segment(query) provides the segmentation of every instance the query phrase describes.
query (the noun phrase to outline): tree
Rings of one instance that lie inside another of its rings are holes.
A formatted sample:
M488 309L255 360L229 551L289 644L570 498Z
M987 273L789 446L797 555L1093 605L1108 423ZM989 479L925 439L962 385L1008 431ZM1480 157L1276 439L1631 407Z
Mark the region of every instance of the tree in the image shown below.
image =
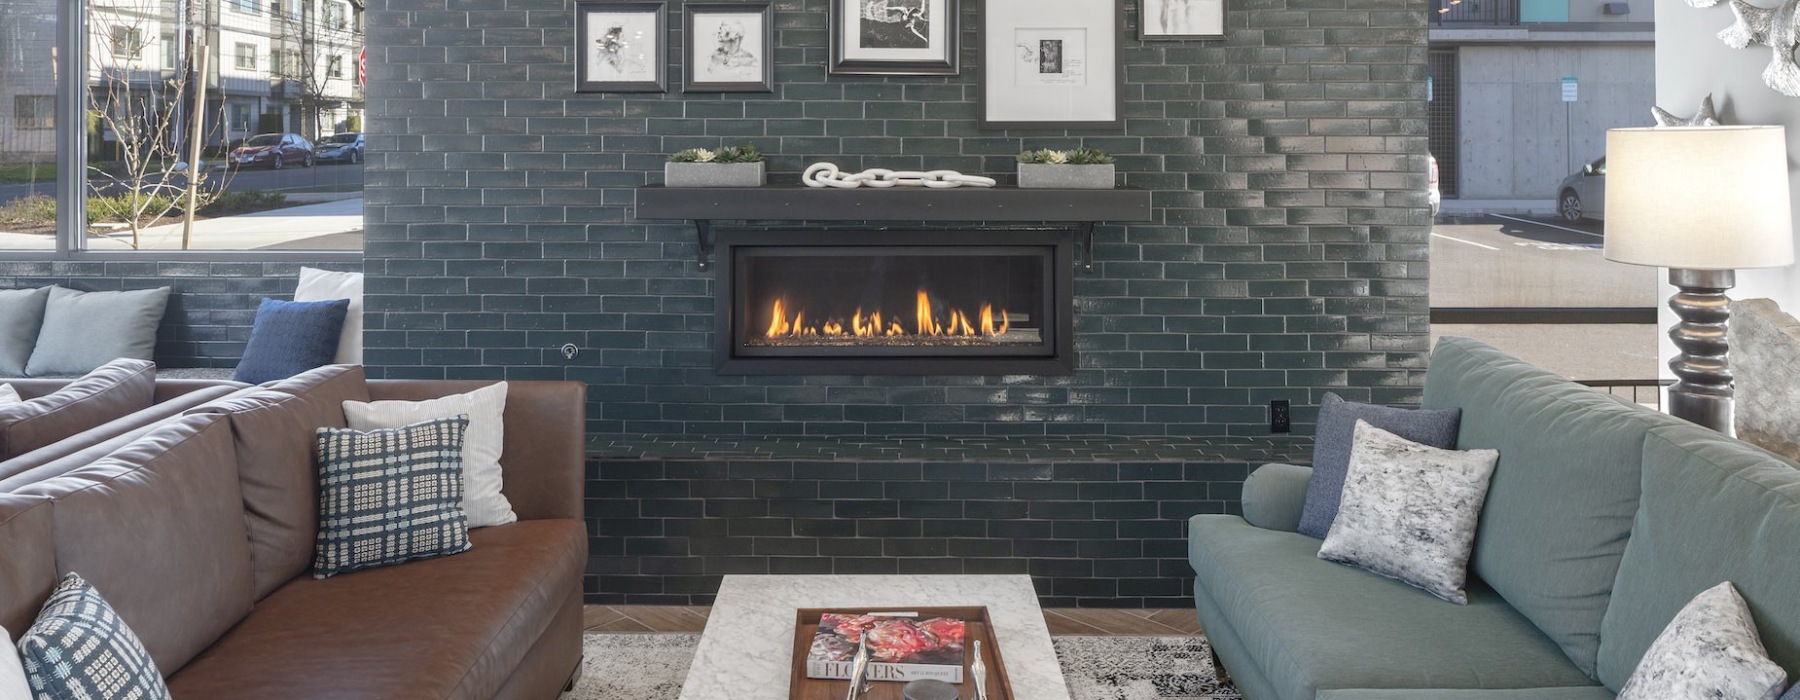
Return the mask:
M164 50L155 41L172 33L191 3L177 0L92 0L89 19L95 41L90 42L88 103L91 117L108 147L103 160L89 162L89 218L121 219L131 232L131 248L143 247L142 231L186 210L191 190L196 209L217 200L222 188L212 186L203 168L187 168L186 155L177 150L193 135L194 120L212 124L211 132L223 123L223 115L206 115L203 105L187 111L179 108L201 78L194 61L197 51Z

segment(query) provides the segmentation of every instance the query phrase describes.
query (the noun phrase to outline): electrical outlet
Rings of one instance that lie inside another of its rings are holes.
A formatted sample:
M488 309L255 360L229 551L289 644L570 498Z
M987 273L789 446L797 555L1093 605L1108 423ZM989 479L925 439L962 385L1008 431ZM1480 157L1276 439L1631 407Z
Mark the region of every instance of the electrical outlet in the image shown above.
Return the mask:
M1291 410L1290 401L1277 399L1270 402L1270 429L1272 433L1289 433L1291 429Z

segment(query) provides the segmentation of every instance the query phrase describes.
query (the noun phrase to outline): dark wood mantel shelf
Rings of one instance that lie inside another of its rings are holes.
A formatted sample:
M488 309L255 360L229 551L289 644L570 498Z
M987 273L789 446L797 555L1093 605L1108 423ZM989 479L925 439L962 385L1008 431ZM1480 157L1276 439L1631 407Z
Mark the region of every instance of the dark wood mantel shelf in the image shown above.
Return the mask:
M1092 229L1097 222L1139 222L1152 220L1150 191L1135 188L1097 189L1022 189L1012 187L931 189L919 187L838 189L797 186L769 186L750 188L671 188L653 185L636 189L636 218L646 220L691 220L696 227L700 270L710 269L711 223L717 220L991 222L1026 222L1071 223L1077 226L1082 242L1083 271L1092 272Z

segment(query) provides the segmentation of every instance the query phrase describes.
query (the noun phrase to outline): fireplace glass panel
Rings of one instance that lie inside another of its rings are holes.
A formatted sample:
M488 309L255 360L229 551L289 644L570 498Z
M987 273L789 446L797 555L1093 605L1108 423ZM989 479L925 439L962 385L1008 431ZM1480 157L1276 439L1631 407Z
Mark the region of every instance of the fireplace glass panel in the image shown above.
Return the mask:
M838 355L907 356L984 355L1038 356L1051 354L1048 264L1052 254L1049 247L1004 246L939 248L920 246L851 247L824 246L797 248L742 248L738 260L738 318L746 320L737 329L740 356Z

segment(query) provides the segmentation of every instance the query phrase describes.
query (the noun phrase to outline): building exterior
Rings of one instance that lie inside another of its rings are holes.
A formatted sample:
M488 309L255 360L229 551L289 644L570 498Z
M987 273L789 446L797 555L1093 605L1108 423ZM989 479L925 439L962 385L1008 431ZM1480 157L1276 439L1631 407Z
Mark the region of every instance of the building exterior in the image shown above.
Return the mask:
M1651 0L1460 0L1434 0L1430 45L1431 100L1428 104L1431 148L1440 165L1443 196L1474 200L1554 200L1560 179L1603 154L1607 128L1650 125L1655 92L1654 25L1655 3Z
M358 66L363 44L363 0L93 0L88 11L89 150L95 158L109 159L120 129L139 127L184 132L196 81L185 78L201 63L191 59L196 49L206 54L204 143L221 147L256 133L288 130L311 138L360 128L363 98ZM57 0L0 0L0 100L12 106L0 116L0 159L13 162L53 159L54 78L49 68L56 24ZM186 139L177 133L165 139L172 144Z

